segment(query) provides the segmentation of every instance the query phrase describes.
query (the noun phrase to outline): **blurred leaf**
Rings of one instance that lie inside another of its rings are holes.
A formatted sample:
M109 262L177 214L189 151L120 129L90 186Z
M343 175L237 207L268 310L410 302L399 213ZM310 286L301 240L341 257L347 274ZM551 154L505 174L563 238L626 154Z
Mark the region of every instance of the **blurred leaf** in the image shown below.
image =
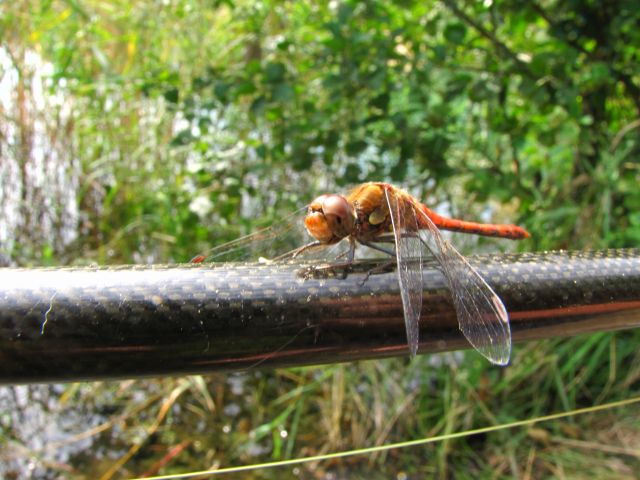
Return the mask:
M214 95L220 102L224 103L228 103L229 99L228 95L231 88L231 85L225 82L217 82L214 86Z
M367 143L363 140L352 140L346 144L346 153L351 156L355 156L365 150Z
M286 71L285 64L278 62L268 62L265 68L265 78L267 82L271 83L275 83L282 82L284 79Z
M172 88L164 92L164 99L171 103L177 103L179 99L179 90L176 88Z
M444 32L444 37L450 42L456 44L460 44L464 41L466 34L466 28L463 24L459 23L450 23L445 26Z
M276 85L275 85L272 91L272 97L274 101L286 103L292 101L295 97L295 93L292 86L287 83L281 83Z

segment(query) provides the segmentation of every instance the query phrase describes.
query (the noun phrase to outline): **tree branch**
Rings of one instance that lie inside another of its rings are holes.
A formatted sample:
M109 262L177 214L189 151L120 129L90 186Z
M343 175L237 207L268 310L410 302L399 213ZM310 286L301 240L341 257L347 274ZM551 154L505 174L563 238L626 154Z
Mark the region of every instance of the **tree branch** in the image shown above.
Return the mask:
M542 6L532 2L530 4L535 11L547 22L552 33L557 39L562 41L585 55L592 62L598 61L594 57L592 53L585 49L583 45L576 39L572 39L563 34L559 34L560 30L557 25ZM609 69L615 78L623 84L628 93L635 105L639 117L640 115L640 88L634 84L632 78L627 74L619 70L614 65L609 65Z
M501 55L511 60L516 65L518 72L536 81L539 79L530 69L527 63L518 58L517 53L513 51L503 42L496 37L494 33L490 31L474 20L462 10L458 6L455 1L449 0L445 0L445 5L458 17L478 32L482 36L489 40L496 48Z

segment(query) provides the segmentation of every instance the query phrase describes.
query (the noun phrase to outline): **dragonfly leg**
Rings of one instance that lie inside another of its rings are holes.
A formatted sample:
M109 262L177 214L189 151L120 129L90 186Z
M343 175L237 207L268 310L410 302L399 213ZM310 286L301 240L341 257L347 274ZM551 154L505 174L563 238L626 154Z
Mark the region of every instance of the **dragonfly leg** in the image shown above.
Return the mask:
M379 246L374 243L370 242L360 241L361 244L373 249L381 252L393 257L395 257L395 252L392 251ZM375 241L378 242L378 240Z
M348 250L345 251L340 253L336 256L336 260L338 260L342 259L347 256L351 252Z
M353 237L349 237L349 248L347 251L340 254L336 257L336 260L340 259L345 256L347 257L345 261L337 262L332 264L325 267L314 267L316 272L323 271L335 271L339 269L342 269L341 279L345 279L351 266L353 265L355 254L356 243Z
M386 261L367 271L364 278L360 284L361 288L366 283L370 276L379 273L385 272L388 268L396 265L396 259L392 259Z
M395 237L391 234L383 234L376 237L375 240L376 243L395 243Z
M275 261L282 260L288 258L295 258L299 255L308 250L312 250L312 249L320 247L323 245L318 241L314 241L290 251L283 254L273 259Z
M349 263L353 263L355 256L356 241L355 240L351 235L349 238L349 244L348 261Z
M349 267L353 264L355 256L355 252L356 244L355 240L350 235L349 240L349 249L347 253L347 260L339 267L343 267L342 279L346 279Z

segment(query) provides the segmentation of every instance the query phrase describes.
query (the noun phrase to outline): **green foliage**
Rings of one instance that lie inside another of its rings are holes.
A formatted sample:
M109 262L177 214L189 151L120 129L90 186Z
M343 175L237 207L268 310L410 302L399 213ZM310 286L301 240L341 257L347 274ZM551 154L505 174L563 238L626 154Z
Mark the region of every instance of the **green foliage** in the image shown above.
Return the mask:
M122 262L137 252L136 259L184 260L200 248L250 230L252 224L273 219L309 199L308 191L383 179L400 182L424 195L429 184L430 202L447 201L473 218L490 200L511 206L511 219L533 231L533 239L522 248L630 246L638 236L636 208L639 203L637 162L639 101L637 13L632 2L618 1L605 6L582 1L537 3L498 1L462 6L457 3L368 1L310 4L273 2L211 3L184 0L162 4L43 3L26 15L19 2L3 14L8 47L33 48L54 66L49 89L74 99L76 153L85 173L85 194L102 198L89 208L90 224L96 226L88 257L110 245L115 255L99 254L99 260ZM242 208L239 198L264 198L259 208ZM293 175L299 187L280 192L282 180ZM158 250L145 240L155 235L169 242ZM465 204L463 191L473 195L474 205ZM207 208L192 210L194 198ZM153 187L140 190L141 177Z
M9 255L17 262L64 263L96 261L103 263L185 261L214 244L230 240L294 211L319 192L370 179L400 182L436 206L446 201L452 213L475 219L489 206L495 220L522 224L533 234L518 249L637 247L640 235L640 10L632 1L491 1L477 2L390 0L315 2L178 0L163 2L39 2L23 0L0 5L2 46L12 61L2 69L21 73L19 87L28 95L30 79L24 52L36 52L51 69L46 94L62 96L68 124L48 132L50 138L68 137L68 144L53 143L48 156L78 167L76 242L54 242L25 228ZM435 369L423 358L406 365L398 360L327 369L321 380L308 370L252 376L251 407L232 435L206 444L207 432L198 431L198 445L231 450L223 461L252 462L245 450L259 439L271 439L270 458L284 458L325 448L338 449L463 429L591 403L616 392L623 397L637 391L637 333L529 345L516 350L513 366L504 371L490 368L470 353L462 365L453 362ZM537 444L523 431L514 437L484 438L474 444L460 441L425 449L428 466L414 457L394 459L406 469L428 474L467 471L473 476L520 476L514 465L526 465ZM31 164L33 151L24 145L34 130L32 120L19 114L29 102L23 99L6 118L20 134L6 151L21 166ZM542 472L549 464L570 472L589 462L588 454L576 459L543 445ZM391 419L383 413L391 405L398 416ZM216 412L215 427L227 421ZM191 398L190 413L201 411ZM290 435L286 440L278 434L285 427ZM213 398L227 402L226 391ZM162 442L171 444L169 427ZM190 393L209 391L201 385ZM175 415L176 425L188 416Z

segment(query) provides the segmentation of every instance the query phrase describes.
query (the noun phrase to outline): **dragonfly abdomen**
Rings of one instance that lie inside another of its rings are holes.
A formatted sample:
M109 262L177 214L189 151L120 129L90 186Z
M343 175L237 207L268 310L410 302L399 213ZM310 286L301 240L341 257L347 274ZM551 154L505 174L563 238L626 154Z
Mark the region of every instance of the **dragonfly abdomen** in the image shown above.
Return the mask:
M517 240L527 238L531 235L524 229L516 225L508 224L487 224L448 218L441 216L434 212L424 205L420 204L421 209L431 220L436 226L440 229L485 236L505 238ZM419 228L428 228L424 220L418 216Z

